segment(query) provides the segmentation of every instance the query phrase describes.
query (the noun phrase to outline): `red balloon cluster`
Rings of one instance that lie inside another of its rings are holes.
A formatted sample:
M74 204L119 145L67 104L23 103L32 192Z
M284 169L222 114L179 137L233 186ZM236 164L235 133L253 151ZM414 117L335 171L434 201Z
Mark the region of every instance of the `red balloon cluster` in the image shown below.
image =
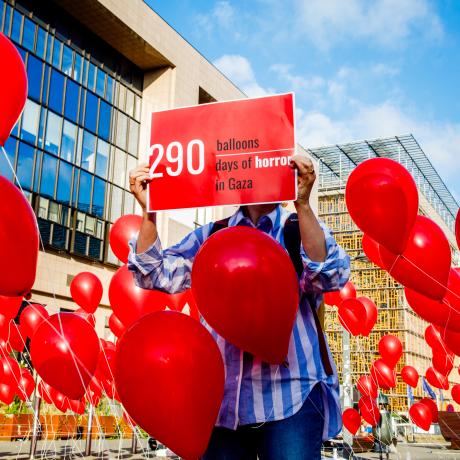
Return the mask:
M356 298L356 290L353 284L349 280L345 285L340 291L328 292L324 293L324 302L328 305L335 306L339 306L344 300Z
M339 320L345 329L355 336L360 334L367 337L372 330L377 320L378 311L374 302L366 297L358 297L356 298L349 298L341 302L338 309L338 314Z

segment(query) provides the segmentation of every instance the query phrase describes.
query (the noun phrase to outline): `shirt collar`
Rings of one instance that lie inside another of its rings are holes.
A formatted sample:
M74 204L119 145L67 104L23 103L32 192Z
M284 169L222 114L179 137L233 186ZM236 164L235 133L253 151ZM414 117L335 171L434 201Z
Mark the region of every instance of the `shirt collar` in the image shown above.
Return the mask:
M258 222L256 227L249 218L245 216L241 206L238 210L231 218L231 224L236 226L241 225L249 226L257 228L267 233L274 229L278 228L280 224L281 216L283 210L279 203L270 213L261 217Z

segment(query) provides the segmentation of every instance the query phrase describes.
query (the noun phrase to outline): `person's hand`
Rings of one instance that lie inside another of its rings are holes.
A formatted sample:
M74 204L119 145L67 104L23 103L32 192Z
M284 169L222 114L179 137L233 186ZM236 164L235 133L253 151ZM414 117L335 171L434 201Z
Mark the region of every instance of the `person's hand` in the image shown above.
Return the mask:
M134 169L129 172L129 178L130 190L142 208L143 212L146 212L147 202L147 184L151 179L149 173L149 168L148 164L144 163L139 165Z
M313 185L316 179L316 175L312 161L304 155L294 155L290 160L290 165L292 169L297 169L298 173L297 177L298 183L298 190L297 199L295 203L298 204L305 205L309 204L309 201Z

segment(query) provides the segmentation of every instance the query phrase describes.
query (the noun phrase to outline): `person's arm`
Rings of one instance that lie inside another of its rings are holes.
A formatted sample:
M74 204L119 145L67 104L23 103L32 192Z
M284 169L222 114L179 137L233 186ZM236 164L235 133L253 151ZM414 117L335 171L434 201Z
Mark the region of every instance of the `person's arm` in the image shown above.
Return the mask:
M342 248L338 245L327 227L320 223L314 214L310 205L310 196L316 177L313 164L306 156L296 155L291 159L291 167L298 170L298 195L295 205L298 216L301 236L301 253L304 264L304 271L301 277L300 286L303 291L321 292L338 290L342 288L348 280L350 272L350 264L349 257Z

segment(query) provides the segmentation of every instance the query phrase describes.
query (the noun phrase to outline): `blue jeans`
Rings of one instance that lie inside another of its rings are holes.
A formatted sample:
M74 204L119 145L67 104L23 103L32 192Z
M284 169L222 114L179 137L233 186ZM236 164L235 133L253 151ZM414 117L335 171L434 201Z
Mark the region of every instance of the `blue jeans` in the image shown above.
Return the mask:
M214 428L208 448L201 460L321 460L322 435L324 424L324 419L321 384L317 384L313 389L299 411L286 419L260 424L239 426L236 431L218 427Z

